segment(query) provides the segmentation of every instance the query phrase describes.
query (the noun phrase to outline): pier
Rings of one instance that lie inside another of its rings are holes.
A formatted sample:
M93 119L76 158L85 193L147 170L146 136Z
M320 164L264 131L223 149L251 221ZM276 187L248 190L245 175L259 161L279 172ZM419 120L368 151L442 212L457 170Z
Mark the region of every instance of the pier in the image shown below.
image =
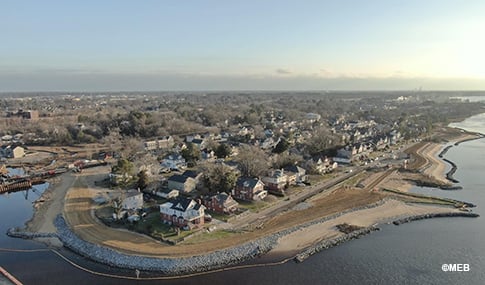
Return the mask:
M38 177L33 177L35 178L17 180L12 182L4 182L0 184L0 194L11 192L15 192L30 189L34 185L45 183L45 179Z
M13 284L18 285L23 285L23 283L22 283L7 271L2 267L0 265L0 273L6 278Z

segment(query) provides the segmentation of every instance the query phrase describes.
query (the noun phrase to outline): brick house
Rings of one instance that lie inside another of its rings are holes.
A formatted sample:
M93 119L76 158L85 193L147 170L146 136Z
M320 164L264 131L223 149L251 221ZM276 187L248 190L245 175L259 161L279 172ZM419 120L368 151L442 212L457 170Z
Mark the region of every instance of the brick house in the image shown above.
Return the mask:
M267 192L264 188L264 183L257 178L239 177L236 182L236 184L232 194L233 197L237 199L249 201L258 200L262 200L267 196Z
M174 225L180 227L186 227L191 228L200 227L204 225L205 208L206 207L192 199L187 198L183 197L180 197L172 202L167 202L161 205L160 206L160 216L162 221L168 224Z
M223 192L224 193L219 193L214 195L205 197L202 201L203 205L209 210L217 213L226 214L232 213L236 211L239 204L233 199L231 195Z

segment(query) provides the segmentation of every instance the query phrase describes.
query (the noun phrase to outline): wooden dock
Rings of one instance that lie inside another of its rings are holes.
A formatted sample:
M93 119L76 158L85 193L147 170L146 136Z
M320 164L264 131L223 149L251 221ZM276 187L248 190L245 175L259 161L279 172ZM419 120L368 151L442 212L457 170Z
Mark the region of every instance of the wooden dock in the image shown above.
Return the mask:
M41 178L34 178L30 179L26 179L14 181L13 182L3 183L0 184L0 194L6 193L9 192L13 192L25 190L32 188L32 184L33 185L41 184L45 182L45 180Z

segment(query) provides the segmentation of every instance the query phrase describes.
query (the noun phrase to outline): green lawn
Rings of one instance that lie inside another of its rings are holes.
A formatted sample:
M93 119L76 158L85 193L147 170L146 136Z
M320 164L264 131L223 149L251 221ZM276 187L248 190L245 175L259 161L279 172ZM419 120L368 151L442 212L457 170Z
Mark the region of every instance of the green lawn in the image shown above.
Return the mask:
M268 206L270 205L270 203L263 201L258 201L250 202L243 201L239 202L239 207L245 209L246 209L252 212L256 212L256 213Z
M210 233L206 233L202 234L192 237L186 241L184 241L184 244L197 244L201 242L218 239L227 238L236 234L238 233L236 233L224 230L218 230Z
M232 215L228 215L215 212L206 210L206 213L211 215L212 217L213 218L222 221L227 222L227 221L231 216Z
M133 230L142 233L146 234L155 238L162 238L172 240L177 240L185 237L193 233L193 231L180 230L179 236L173 227L163 223L158 212L152 212L138 222L133 224Z

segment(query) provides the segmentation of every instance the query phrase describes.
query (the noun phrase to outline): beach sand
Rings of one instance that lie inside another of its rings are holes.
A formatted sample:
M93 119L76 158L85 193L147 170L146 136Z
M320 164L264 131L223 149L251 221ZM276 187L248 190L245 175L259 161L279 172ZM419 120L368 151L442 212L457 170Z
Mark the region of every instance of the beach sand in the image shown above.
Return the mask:
M447 207L417 204L410 204L395 200L389 200L383 204L374 208L355 211L325 222L310 226L280 238L276 247L267 254L281 257L289 257L320 241L344 235L334 227L339 224L346 223L363 227L367 227L384 222L393 220L404 217L430 213L449 213L459 211L456 209Z

